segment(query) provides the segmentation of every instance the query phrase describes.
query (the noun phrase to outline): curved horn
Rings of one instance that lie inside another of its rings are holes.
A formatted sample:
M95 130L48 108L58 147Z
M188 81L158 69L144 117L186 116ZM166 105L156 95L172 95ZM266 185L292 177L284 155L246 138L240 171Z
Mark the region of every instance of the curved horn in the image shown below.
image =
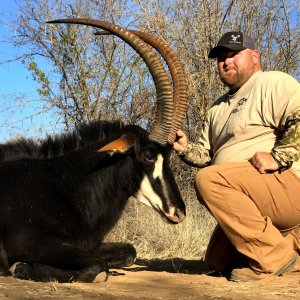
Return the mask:
M170 45L165 42L164 41L144 32L133 30L129 30L158 51L162 56L166 62L169 68L173 82L173 110L172 125L167 139L169 143L173 143L175 141L176 135L177 130L181 128L183 119L187 109L188 101L187 84L186 77L184 73L183 69L177 55ZM99 31L94 34L99 35L108 35L111 33L104 31Z
M142 58L148 67L155 84L157 96L157 110L154 124L150 134L151 139L163 145L167 143L169 133L172 121L172 112L173 106L172 87L168 75L166 72L160 59L150 47L133 33L114 24L98 20L79 18L75 19L61 19L46 22L51 24L62 23L68 23L86 25L106 30L121 38L133 48Z
M181 128L183 119L185 115L187 109L188 101L187 84L186 77L184 73L183 69L177 55L170 45L162 40L155 37L149 34L139 31L131 31L139 37L158 51L162 56L165 60L169 68L173 82L173 111L172 124L168 138L168 142L172 144L175 140L177 130Z

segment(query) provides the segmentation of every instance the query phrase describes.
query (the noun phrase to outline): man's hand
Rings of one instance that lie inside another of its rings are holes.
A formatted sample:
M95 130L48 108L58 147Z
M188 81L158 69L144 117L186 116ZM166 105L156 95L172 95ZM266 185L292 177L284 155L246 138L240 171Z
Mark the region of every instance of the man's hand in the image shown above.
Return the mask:
M273 157L271 153L265 152L257 152L253 157L249 159L250 163L260 172L258 173L264 174L269 172L273 172L278 170L279 168L279 166L275 159Z
M182 130L178 130L176 133L176 139L174 143L173 144L173 148L177 153L181 153L186 149L188 140L186 135Z

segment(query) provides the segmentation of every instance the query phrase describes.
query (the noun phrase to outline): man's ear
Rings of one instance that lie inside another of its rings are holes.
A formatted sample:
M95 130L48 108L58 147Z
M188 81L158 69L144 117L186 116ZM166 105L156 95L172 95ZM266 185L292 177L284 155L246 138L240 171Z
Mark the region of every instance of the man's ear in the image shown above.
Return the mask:
M126 152L130 149L136 145L136 137L135 135L126 133L127 134L124 134L119 138L107 144L94 152L97 153L107 153L111 155L115 154L116 153L122 153Z
M260 66L260 55L258 51L259 50L252 50L252 54L253 60L255 64L255 65Z

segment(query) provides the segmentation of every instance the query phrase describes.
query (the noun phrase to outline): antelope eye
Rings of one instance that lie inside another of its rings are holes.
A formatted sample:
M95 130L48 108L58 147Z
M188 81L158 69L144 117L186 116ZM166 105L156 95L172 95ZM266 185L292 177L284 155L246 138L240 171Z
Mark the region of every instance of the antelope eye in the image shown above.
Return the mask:
M152 163L156 162L157 158L156 155L151 152L145 152L144 155L145 160L149 162L153 162Z

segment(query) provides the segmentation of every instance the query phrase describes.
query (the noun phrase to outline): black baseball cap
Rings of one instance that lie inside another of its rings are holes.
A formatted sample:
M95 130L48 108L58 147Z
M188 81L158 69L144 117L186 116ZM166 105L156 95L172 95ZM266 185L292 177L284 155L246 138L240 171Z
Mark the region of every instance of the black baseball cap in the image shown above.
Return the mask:
M209 53L208 56L210 58L215 58L221 53L225 50L230 49L228 50L239 51L244 50L248 48L254 50L256 49L255 43L253 39L247 35L239 31L232 31L224 34L220 39L216 47L212 48Z

